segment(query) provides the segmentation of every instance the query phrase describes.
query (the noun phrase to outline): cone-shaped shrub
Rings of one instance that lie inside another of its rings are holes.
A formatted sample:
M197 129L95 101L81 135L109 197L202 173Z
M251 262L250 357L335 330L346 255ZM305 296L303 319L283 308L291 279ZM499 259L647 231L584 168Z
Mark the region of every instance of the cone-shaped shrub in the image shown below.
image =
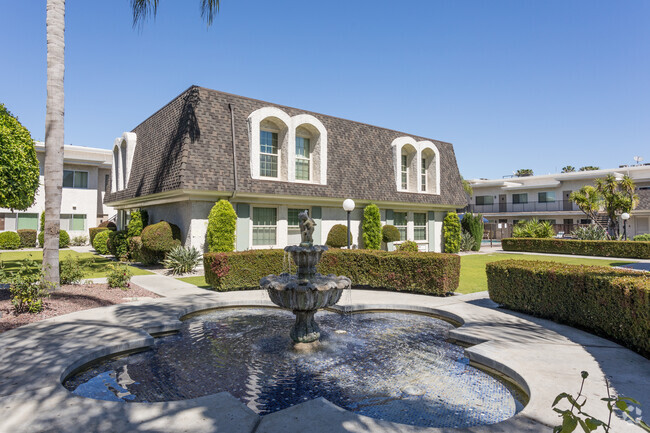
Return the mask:
M209 252L229 252L234 251L235 235L237 216L232 204L226 200L219 200L212 208L208 217L207 238Z
M484 231L483 217L481 213L476 215L468 212L465 213L461 222L462 228L469 233L470 233L474 240L474 245L472 248L473 251L479 251L480 249Z
M380 249L382 239L381 218L379 209L375 204L370 204L365 207L362 226L364 245L366 249L372 249L376 250Z
M461 231L461 226L459 218L456 212L449 212L443 221L443 231L445 246L445 253L458 253L460 249Z

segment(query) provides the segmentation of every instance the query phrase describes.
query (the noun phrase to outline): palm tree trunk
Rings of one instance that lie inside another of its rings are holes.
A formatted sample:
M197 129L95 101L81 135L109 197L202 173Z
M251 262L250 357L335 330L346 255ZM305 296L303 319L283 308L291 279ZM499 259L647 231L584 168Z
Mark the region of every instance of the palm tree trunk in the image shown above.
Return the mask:
M45 137L45 157L44 172L45 194L45 212L43 264L47 281L52 283L55 288L59 288L59 247L60 213L62 194L64 127L64 58L65 0L47 0L46 32L47 38L47 91Z

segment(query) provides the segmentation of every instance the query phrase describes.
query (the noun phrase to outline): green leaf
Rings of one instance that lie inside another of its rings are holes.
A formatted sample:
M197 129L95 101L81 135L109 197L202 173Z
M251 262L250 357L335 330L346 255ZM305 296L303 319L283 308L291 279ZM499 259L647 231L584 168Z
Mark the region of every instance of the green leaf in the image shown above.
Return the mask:
M563 418L563 421L561 433L568 433L573 432L576 428L578 424L578 422L576 418L571 414L565 414Z
M568 396L568 394L566 393L562 393L557 396L552 404L552 407L556 406L560 401Z

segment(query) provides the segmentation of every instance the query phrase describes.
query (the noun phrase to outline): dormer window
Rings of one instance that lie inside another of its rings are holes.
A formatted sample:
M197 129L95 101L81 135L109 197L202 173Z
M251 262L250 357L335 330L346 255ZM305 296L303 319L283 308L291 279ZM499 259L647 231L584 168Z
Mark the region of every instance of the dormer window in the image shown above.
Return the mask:
M266 130L260 130L260 176L278 178L278 133Z
M427 174L426 172L427 168L427 164L426 166L427 161L425 157L422 157L421 162L421 191L426 193L427 189Z
M401 159L401 183L403 191L408 189L408 156L404 154L402 154Z
M432 194L440 195L440 156L437 148L432 141L416 141L410 137L400 137L392 141L396 187L397 191Z
M295 176L296 180L300 180L307 181L311 180L310 172L311 168L311 151L310 138L304 137L306 136L296 135L295 158ZM301 133L303 131L297 131L297 134Z
M282 110L276 107L266 107L253 111L248 118L250 146L250 158L251 178L272 181L299 182L327 185L327 132L323 124L314 116L307 114L300 114L290 117Z

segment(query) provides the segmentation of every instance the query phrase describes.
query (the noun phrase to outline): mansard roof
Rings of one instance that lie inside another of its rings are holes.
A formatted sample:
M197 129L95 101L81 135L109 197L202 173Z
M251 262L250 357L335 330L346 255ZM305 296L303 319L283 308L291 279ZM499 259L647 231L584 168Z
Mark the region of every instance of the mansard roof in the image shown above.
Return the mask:
M123 190L106 192L105 203L111 203L176 190L188 190L234 192L233 139L230 106L234 114L234 132L237 174L237 191L263 195L271 194L414 203L463 207L467 204L458 169L453 147L450 143L410 135L415 141L428 140L436 145L440 153L440 195L397 191L391 142L397 138L408 134L383 128L200 87L192 86L136 127L137 143L127 187ZM311 114L323 123L328 135L327 185L323 185L255 179L251 178L248 117L252 112L263 107L278 107L290 115Z

